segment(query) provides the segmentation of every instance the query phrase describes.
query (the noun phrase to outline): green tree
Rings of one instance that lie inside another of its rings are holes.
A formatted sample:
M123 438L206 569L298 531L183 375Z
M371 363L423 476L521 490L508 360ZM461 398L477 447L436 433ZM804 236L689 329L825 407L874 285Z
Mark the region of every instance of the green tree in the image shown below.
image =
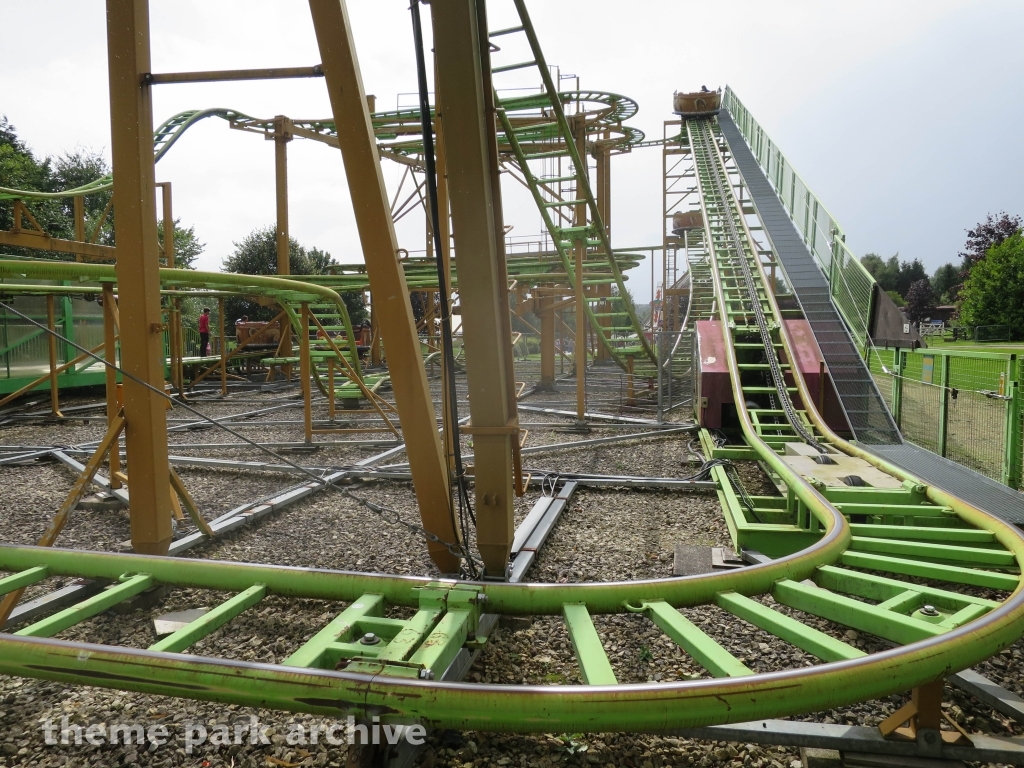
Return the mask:
M205 251L205 244L200 242L193 226L185 228L181 223L181 218L174 218L174 260L175 268L186 269L195 269L195 260ZM164 224L162 220L157 225L158 242L163 246L164 240ZM165 259L161 264L166 264Z
M1021 231L1023 222L1020 216L1011 216L1004 212L994 215L988 214L984 222L980 222L972 229L967 231L968 236L964 249L959 254L962 260L962 269L966 274L974 264L983 259L990 248L1000 244L1013 235Z
M54 159L46 158L50 169L46 191L56 192L78 187L108 175L112 169L100 153L84 148L77 148ZM102 219L102 223L95 242L106 245L114 245L114 217L112 208L104 220L103 213L112 196L112 189L84 196L85 232L89 238ZM51 224L52 229L46 229L53 236L68 239L75 239L73 198L60 198L52 201L57 210L58 216Z
M349 291L340 293L349 314L351 323L354 327L370 322L370 314L369 309L366 304L365 297L362 291Z
M77 187L109 174L110 168L100 153L81 148L54 158L37 158L27 144L20 138L14 125L5 116L0 119L0 186L31 191L58 192ZM72 197L55 199L29 199L24 202L40 226L51 236L64 239L75 239L74 204ZM95 241L107 245L113 244L113 217L109 215L100 223L112 193L108 190L84 196L85 230L88 237L100 226ZM73 259L72 254L43 253L29 248L10 248L7 252L39 258ZM0 229L10 229L13 225L13 200L0 201Z
M986 325L1007 325L1016 330L1024 327L1024 236L1018 231L1000 243L989 248L982 258L973 265L960 293L960 318L963 324L971 326Z
M919 259L915 259L911 262L904 261L900 263L896 279L896 290L904 299L908 298L910 288L916 283L922 280L928 280L928 276L923 264Z
M931 279L931 285L937 300L942 303L949 303L953 301L960 283L960 271L951 263L946 263L938 268Z
M893 301L898 307L904 307L906 303L904 299L897 291L893 290L889 290L885 292Z
M908 319L913 323L919 323L929 318L936 305L935 298L929 279L922 279L913 283L907 293L905 311Z
M276 234L275 226L255 229L239 242L234 242L235 252L223 260L223 269L228 272L253 275L274 275L278 274L277 263ZM298 275L313 274L311 261L305 249L293 238L289 238L289 270L291 274Z
M893 291L897 289L897 283L900 272L900 262L897 254L886 260L874 253L869 253L861 258L861 262L884 291Z
M255 229L239 242L235 242L235 252L223 260L224 271L254 275L277 275L276 229L272 226ZM334 262L329 252L315 247L307 249L294 238L289 238L289 272L294 275L324 274ZM229 327L233 327L234 322L243 316L248 316L250 320L270 320L278 311L246 299L232 298L226 302L225 312ZM354 327L369 320L369 315L362 292L347 292L341 294Z

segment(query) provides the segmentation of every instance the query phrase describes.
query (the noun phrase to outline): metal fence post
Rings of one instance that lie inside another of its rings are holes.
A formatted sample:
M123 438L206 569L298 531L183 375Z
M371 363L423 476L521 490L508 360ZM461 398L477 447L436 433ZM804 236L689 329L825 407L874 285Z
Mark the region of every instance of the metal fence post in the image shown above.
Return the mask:
M659 424L663 422L664 407L663 400L663 383L662 360L663 334L659 332L655 332L654 337L656 345L657 371L658 401L657 399L657 420Z
M949 392L951 359L950 355L942 355L940 366L940 393L938 439L939 454L944 457L947 455L947 445L949 414Z
M1002 475L1002 481L1005 485L1015 488L1021 488L1022 455L1021 400L1019 381L1018 363L1016 355L1012 355L1008 364L1009 370L1009 378L1007 382L1006 399L1005 451Z
M902 412L902 399L903 387L902 376L905 366L904 351L898 348L894 350L894 373L892 385L892 415L897 427L902 428L901 420Z

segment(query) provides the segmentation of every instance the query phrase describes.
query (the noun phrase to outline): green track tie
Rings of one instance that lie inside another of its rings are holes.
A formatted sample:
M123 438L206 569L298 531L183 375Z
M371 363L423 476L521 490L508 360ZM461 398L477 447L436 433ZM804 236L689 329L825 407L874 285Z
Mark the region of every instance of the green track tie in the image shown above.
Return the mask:
M364 617L382 617L384 605L384 596L377 594L364 594L350 605L340 614L301 647L281 663L284 666L321 668L329 645L336 642L350 640L358 622Z
M43 566L37 566L12 575L0 580L0 596L23 588L47 578L48 574L47 568Z
M1017 587L1020 579L1017 575L1007 574L984 570L932 563L921 561L847 550L840 559L843 565L878 571L933 579L952 583L979 586L1013 592Z
M908 616L880 609L876 606L831 591L785 579L776 583L773 589L773 596L780 602L791 607L900 644L908 644L942 634L944 630L936 625Z
M591 617L584 604L564 604L563 614L583 680L587 685L616 685L617 681Z
M706 669L715 677L731 677L749 675L754 673L738 660L733 655L676 609L664 601L651 601L644 604L647 615L667 635L690 655L699 664Z
M866 656L864 652L823 632L808 626L752 599L734 592L718 593L716 600L717 604L737 617L746 621L827 662L841 661Z
M1016 559L1010 551L989 549L978 547L967 547L919 542L872 538L853 536L851 542L851 550L922 558L957 563L969 566L974 565L994 567L1012 567L1016 565Z
M51 637L70 627L107 610L117 604L153 586L155 582L152 576L144 574L128 577L125 581L108 588L93 597L30 625L14 634L19 636L36 637Z
M987 544L995 542L995 535L991 532L978 529L899 525L856 524L849 525L853 536L896 539L929 540L966 543ZM866 513L890 516L902 516L901 507L897 505L885 504L878 510ZM857 505L856 514L863 514L875 505Z
M149 651L170 652L182 652L263 599L267 593L266 585L255 585L229 599L195 620L149 647Z

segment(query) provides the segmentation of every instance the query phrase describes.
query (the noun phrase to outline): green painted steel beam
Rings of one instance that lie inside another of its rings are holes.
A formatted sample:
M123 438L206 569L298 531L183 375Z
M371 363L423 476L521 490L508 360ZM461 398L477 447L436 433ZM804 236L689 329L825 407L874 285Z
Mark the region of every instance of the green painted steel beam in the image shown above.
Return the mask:
M968 547L920 542L853 536L850 547L855 551L919 558L935 561L959 563L968 566L972 565L1007 568L1016 566L1016 560L1010 551L990 549L978 547Z
M897 643L907 644L930 638L943 633L943 629L930 623L889 611L881 610L877 607L816 586L785 580L776 584L772 595L780 602L791 607Z
M580 670L581 676L587 685L616 685L617 681L600 638L595 628L591 617L584 604L564 604L563 615Z
M468 609L448 610L412 656L410 661L429 671L434 678L439 678L453 661L469 637L474 622L473 611Z
M855 537L864 537L898 539L909 539L921 541L942 541L973 544L990 544L996 542L993 532L978 529L900 525L863 524L854 523L849 526ZM899 512L893 512L889 506L885 511L877 514L899 516ZM845 505L840 505L845 511Z
M149 651L182 652L263 599L267 593L266 585L255 585L222 603L180 629L149 647Z
M36 566L25 570L2 579L0 579L0 595L4 595L10 592L13 592L43 580L49 576L47 568L40 566Z
M930 601L959 608L969 605L977 605L989 610L999 607L998 602L982 598L918 584L911 585L905 582L869 573L831 566L823 566L817 570L813 580L822 588L854 595L878 602L890 600L909 588L914 590L925 597Z
M382 615L385 603L383 595L367 593L361 596L350 605L300 648L283 661L282 665L292 667L320 667L330 645L340 640L349 640L358 622L365 617Z
M734 615L756 626L825 661L839 661L866 656L864 652L850 645L812 627L806 625L750 598L736 593L722 593L718 595L717 604Z
M1019 585L1019 577L1015 575L990 571L888 556L861 552L848 551L843 554L841 561L843 565L890 573L940 580L952 583L986 587L1008 591L1016 590Z
M734 677L754 674L751 670L739 661L727 650L677 610L663 601L645 602L644 607L647 615L667 635L699 664L706 669L715 677Z
M117 604L153 586L155 582L151 575L139 574L128 578L120 584L109 587L95 596L17 631L15 635L26 637L45 638L51 637L70 627L107 610Z

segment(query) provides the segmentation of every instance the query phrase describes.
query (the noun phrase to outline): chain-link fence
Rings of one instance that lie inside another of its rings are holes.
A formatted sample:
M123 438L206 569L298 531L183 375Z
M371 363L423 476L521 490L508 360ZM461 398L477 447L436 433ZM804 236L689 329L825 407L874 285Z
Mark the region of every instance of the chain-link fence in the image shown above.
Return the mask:
M608 355L600 355L594 360L592 349L588 355L585 404L587 412L638 416L648 418L658 417L672 421L689 419L692 402L692 332L655 334L649 339L661 358L661 365L655 364L637 350L631 362L628 355L622 355L627 366L632 365L632 374ZM547 404L553 407L575 409L575 373L573 339L570 334L561 334L554 339L554 392L546 394L540 389L530 397L530 404ZM540 384L543 378L540 335L515 333L513 351L517 388L524 392Z
M658 420L689 418L693 411L693 399L695 366L693 333L690 329L679 332L658 332L654 334L654 345L659 359L658 392Z
M1018 384L1021 374L1021 362L1015 354L922 349L913 351L872 348L869 357L870 371L906 439L989 477L1020 489L1024 467L1020 446L1024 443L1024 424L1020 411Z

